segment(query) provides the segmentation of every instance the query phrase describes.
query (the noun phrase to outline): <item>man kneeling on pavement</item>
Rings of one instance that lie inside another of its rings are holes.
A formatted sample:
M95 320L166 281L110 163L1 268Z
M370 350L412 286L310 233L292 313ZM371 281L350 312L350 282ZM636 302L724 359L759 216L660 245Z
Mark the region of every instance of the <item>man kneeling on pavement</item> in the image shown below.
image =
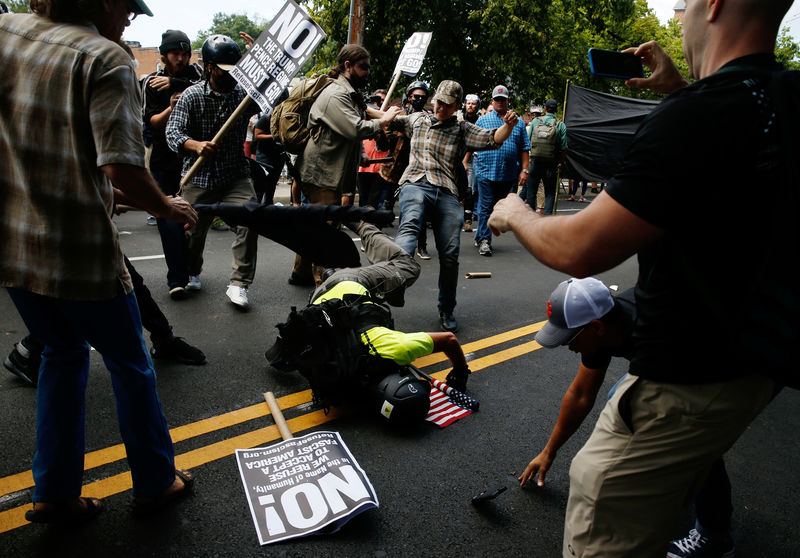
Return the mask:
M393 322L388 305L403 307L405 289L416 281L420 273L420 264L372 224L362 222L357 225L346 225L359 235L371 265L359 268L327 269L322 284L311 294L311 304L299 311L293 308L286 322L278 325L279 337L265 355L273 367L284 371L299 370L310 382L316 403L324 407L355 402L374 402L381 414L394 423L408 423L425 418L428 411L430 386L426 380L407 368L416 358L435 352L444 352L454 366L446 378L448 385L464 392L470 372L460 345L452 332L404 333L393 329Z

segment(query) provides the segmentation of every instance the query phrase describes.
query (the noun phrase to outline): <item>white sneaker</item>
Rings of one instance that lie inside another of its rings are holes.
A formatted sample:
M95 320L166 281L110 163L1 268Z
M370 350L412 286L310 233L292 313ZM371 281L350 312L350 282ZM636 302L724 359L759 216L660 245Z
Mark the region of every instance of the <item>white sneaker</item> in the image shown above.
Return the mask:
M185 285L185 290L193 291L197 291L201 290L202 285L199 276L189 276L189 280L186 286Z
M243 309L247 309L249 307L249 303L247 295L247 287L232 285L228 285L226 293L227 296L233 304Z

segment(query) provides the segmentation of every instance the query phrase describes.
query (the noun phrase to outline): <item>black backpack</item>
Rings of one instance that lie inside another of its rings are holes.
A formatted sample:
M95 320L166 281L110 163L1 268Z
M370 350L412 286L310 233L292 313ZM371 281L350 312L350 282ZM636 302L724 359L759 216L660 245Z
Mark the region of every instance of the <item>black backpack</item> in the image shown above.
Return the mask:
M385 376L398 370L400 366L390 360L371 355L360 339L361 333L373 327L381 326L391 328L393 324L390 309L364 296L345 295L344 299L334 299L311 305L299 310L293 307L285 322L277 325L279 336L273 346L266 352L266 357L272 366L284 371L297 370L309 381L315 403L324 408L348 402L356 402L368 387L373 386Z

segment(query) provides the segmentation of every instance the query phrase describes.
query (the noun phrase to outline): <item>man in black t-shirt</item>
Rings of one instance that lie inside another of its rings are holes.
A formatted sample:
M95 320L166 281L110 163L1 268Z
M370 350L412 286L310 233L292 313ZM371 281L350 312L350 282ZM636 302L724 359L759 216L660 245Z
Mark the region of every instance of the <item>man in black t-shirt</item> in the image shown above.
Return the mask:
M563 549L564 557L597 555L664 556L677 512L689 503L713 465L773 397L776 382L792 382L794 348L800 343L800 327L793 309L800 305L800 285L781 279L792 275L793 259L780 254L777 239L797 236L799 181L795 162L800 155L794 131L800 126L796 100L800 94L796 73L780 73L773 54L778 28L792 0L730 0L723 3L688 0L683 23L683 48L691 73L698 81L689 85L660 46L651 42L631 50L653 71L649 78L629 81L629 85L672 93L643 121L619 169L605 191L577 215L539 218L513 195L501 201L489 221L495 234L511 231L539 261L579 278L607 270L637 253L640 269L636 289L637 320L632 336L634 347L629 373L601 413L591 437L572 462ZM741 205L750 184L767 185L771 182L787 184L790 200L771 214L742 214ZM685 194L710 188L725 188L727 193L711 212L680 211ZM729 117L742 111L749 116L744 120Z
M164 193L169 196L176 195L180 187L182 160L166 143L165 133L166 125L179 96L188 87L202 78L202 69L196 64L191 64L191 44L186 34L178 30L167 30L162 36L162 42L159 49L163 66L146 78L143 87L144 104L143 109L144 125L152 140L152 152L149 163L151 173ZM177 300L185 297L187 289L191 290L185 252L185 234L182 224L158 218L157 223L168 269L167 282L171 297Z

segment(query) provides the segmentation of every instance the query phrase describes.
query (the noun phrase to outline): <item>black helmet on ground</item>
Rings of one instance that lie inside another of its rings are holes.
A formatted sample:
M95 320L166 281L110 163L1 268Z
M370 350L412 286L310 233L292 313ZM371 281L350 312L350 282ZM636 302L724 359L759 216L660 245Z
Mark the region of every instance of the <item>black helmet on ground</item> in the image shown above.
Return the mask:
M426 380L418 378L411 374L393 373L382 379L375 388L376 408L381 415L393 424L400 425L405 425L424 420L429 410L430 404L430 385Z
M241 51L237 43L228 36L220 34L214 34L207 38L204 42L201 49L201 55L203 64L214 63L221 69L225 71L230 71L241 58Z

